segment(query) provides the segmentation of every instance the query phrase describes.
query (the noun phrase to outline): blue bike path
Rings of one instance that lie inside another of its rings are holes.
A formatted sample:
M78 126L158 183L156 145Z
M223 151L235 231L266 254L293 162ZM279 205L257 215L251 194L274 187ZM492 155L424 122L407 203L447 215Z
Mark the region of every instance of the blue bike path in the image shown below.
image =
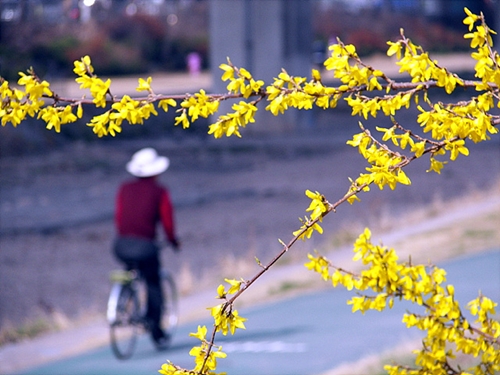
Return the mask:
M225 359L220 359L217 370L232 375L260 374L267 375L319 374L346 363L358 361L366 356L380 353L393 348L402 343L420 338L422 334L416 330L408 330L401 321L402 315L408 310L418 313L420 307L396 302L393 309L381 312L351 313L351 307L345 303L354 293L332 288L257 307L241 309L239 314L249 319L246 323L247 330L241 330L233 337L220 336L217 342L229 356ZM131 359L124 361L115 360L109 347L103 347L84 354L21 372L24 375L58 375L155 374L167 359L185 368L194 368L193 358L188 355L190 348L198 344L199 340L189 337L189 332L195 332L198 324L210 325L210 319L184 325L178 328L171 348L166 352L155 352L147 336L140 337L136 351ZM477 297L479 291L495 301L500 301L500 248L474 255L461 257L440 264L447 272L447 283L455 285L456 297L463 305Z

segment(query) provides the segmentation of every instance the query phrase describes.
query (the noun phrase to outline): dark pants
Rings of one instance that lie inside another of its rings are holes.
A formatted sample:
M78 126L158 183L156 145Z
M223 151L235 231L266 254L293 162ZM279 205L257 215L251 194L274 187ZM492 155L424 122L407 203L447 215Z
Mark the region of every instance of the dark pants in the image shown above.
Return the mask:
M115 241L113 249L116 257L125 264L127 269L137 269L146 282L147 288L147 307L146 318L151 326L152 330L160 328L160 323L162 312L163 298L160 275L159 249L153 241L130 237L120 237Z

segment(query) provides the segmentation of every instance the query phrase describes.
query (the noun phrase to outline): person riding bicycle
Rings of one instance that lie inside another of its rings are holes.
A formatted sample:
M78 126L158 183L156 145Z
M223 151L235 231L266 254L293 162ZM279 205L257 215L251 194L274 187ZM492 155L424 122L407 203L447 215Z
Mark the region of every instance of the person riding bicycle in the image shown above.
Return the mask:
M158 349L166 348L170 339L162 330L161 321L163 298L161 287L159 247L156 243L156 226L160 223L168 240L172 245L175 251L179 251L180 247L175 233L174 216L174 210L168 190L158 182L158 176L167 170L170 163L168 157L160 156L154 148L145 148L136 152L126 166L126 170L137 178L126 182L120 186L116 199L115 222L117 236L113 248L115 256L126 265L128 269L136 268L144 276L147 286L147 310L145 318L153 340Z

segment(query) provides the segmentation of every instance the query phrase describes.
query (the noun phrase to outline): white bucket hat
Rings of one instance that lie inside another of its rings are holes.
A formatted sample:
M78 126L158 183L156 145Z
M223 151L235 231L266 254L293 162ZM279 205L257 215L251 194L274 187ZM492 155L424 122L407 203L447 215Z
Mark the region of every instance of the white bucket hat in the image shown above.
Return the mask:
M164 172L168 169L170 163L168 158L164 156L159 156L156 150L152 148L145 148L134 153L131 159L126 166L126 170L131 174L137 177L149 177L158 175Z

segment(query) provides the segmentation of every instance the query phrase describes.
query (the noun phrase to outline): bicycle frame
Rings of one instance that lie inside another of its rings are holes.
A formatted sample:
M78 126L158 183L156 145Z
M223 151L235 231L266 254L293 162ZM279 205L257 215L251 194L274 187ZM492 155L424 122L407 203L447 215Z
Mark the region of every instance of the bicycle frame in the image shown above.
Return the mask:
M146 285L141 278L139 272L135 270L130 271L118 270L111 273L111 279L113 282L108 300L107 309L107 320L111 329L111 346L115 355L118 359L126 359L130 357L135 349L136 337L141 327L147 330L147 323L144 319L145 307L144 299L146 290L143 290ZM161 270L161 277L163 286L162 290L164 298L163 305L164 310L162 314L163 328L170 337L174 332L178 322L178 315L177 292L174 280L166 270ZM124 340L119 339L121 332L123 335L124 329L128 334ZM165 346L157 346L157 350L166 350ZM126 301L133 304L132 305L124 303ZM131 310L126 306L130 306Z
M119 270L113 272L111 276L113 283L108 300L107 309L107 320L110 325L116 322L117 304L118 306L119 297L122 289L126 284L133 288L136 293L134 282L137 277L137 273L134 271L127 271Z

